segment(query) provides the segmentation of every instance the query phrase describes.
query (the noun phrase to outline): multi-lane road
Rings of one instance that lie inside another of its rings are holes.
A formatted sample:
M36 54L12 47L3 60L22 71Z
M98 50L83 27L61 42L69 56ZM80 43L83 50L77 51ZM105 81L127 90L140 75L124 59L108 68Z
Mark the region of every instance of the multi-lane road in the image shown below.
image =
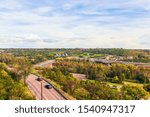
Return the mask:
M60 93L55 90L55 88L48 89L44 87L46 86L45 85L49 83L44 80L40 81L37 81L38 76L34 75L35 74L31 74L27 77L26 82L27 84L32 93L34 94L37 100L42 100L40 99L45 100L65 100L65 99ZM41 94L42 92L42 96Z
M112 64L118 64L116 63L125 64L130 64L138 66L149 67L150 67L150 63L134 62L121 61L109 60L104 59L90 58L75 58L73 59L87 60L93 62L105 64L109 64L107 65Z
M26 82L27 84L32 93L35 95L36 99L41 100L39 99L46 100L66 100L54 87L50 89L45 88L45 85L50 83L48 83L48 82L44 80L40 81L37 81L38 76L34 75L35 74L31 74L27 77ZM55 61L54 60L50 60L48 61L42 62L35 65L32 67L52 67L52 66Z

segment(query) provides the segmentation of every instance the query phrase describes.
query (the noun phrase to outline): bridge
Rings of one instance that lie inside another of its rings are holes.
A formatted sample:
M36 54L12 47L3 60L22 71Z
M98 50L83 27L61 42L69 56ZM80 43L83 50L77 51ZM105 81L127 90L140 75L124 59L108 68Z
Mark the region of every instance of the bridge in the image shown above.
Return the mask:
M150 63L145 63L137 62L133 62L119 61L114 61L102 59L98 59L98 60L95 59L96 64L97 63L108 64L118 64L116 63L125 64L130 64L138 66L150 67Z

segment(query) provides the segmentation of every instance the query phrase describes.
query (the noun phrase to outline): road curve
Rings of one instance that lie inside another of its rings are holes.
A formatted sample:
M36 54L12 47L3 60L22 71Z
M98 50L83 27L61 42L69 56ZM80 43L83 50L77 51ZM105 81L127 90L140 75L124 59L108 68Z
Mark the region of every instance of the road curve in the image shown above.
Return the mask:
M47 89L44 87L47 83L45 80L41 81L40 81L35 80L39 77L33 74L31 74L27 77L26 82L31 91L36 97L37 100L40 100L41 98L41 82L42 82L42 93L43 91L42 96L43 94L42 99L45 100L64 100L66 99L53 88L51 89Z
M34 65L33 67L47 67L49 64L49 67L53 67L53 65L55 62L55 60L46 60L48 61L44 61L40 63Z

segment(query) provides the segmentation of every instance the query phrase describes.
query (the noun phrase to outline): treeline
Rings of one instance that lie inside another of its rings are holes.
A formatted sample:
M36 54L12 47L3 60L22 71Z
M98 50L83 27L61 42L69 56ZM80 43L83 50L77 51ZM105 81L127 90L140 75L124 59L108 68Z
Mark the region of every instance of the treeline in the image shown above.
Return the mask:
M27 58L30 62L32 64L34 64L42 62L50 59L55 59L56 57L54 56L58 53L64 53L66 52L65 49L8 49L3 52L8 53L10 53L6 55L12 54L13 55L15 56L13 57L23 57ZM68 52L69 54L69 49Z
M120 48L116 48L106 49L99 48L95 49L88 49L84 51L89 52L96 54L105 54L112 55L123 56L128 55L129 51L130 50Z
M100 48L90 49L84 49L80 48L70 49L71 48L66 49L62 48L62 49L57 48L55 49L2 49L7 53L11 53L16 57L25 57L29 59L32 64L38 63L49 59L53 59L58 58L54 56L57 54L63 53L67 53L70 56L79 56L85 53L89 53L94 55L98 55L97 57L99 57L99 55L106 56L107 55L112 55L120 57L123 56L121 57L128 58L124 60L126 61L137 62L144 62L149 63L150 61L150 50L133 50L129 49L115 48L106 49ZM131 57L133 59L128 59L129 56L129 58Z
M78 60L72 60L65 59L61 60L58 60L55 64L55 66L61 70L64 74L73 73L79 73L84 74L86 75L88 79L92 80L103 81L103 82L108 81L115 83L119 83L121 84L126 80L134 82L143 83L149 83L149 80L147 74L144 73L149 70L148 68L146 69L132 65L118 64L113 64L109 66L103 65L104 64L99 64L91 62Z
M31 62L29 63L35 64L40 62L45 61L49 59L51 59L51 56L50 58L49 54L51 51L50 52L47 50L42 50L38 49L40 50L32 49L14 49L12 50L8 50L5 52L11 53L16 57L25 57Z
M139 86L123 85L123 86L119 91L117 88L113 88L104 82L100 82L95 80L89 80L83 81L75 78L70 74L67 72L62 71L62 69L55 67L51 69L49 68L44 68L38 69L41 75L56 82L62 90L63 90L77 99L82 100L136 100L143 99L147 98L148 94L143 88L144 87Z

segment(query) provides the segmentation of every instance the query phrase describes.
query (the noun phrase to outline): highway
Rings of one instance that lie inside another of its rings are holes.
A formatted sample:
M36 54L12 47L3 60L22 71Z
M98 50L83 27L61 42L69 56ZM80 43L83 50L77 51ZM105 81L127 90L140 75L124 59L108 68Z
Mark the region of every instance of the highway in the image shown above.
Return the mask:
M131 62L121 61L109 60L103 59L89 58L77 58L75 59L86 60L93 62L105 64L118 64L116 63L125 64L130 64L140 66L146 67L150 67L150 63L134 62Z
M26 82L27 84L32 93L35 95L37 100L42 100L40 99L47 100L66 100L62 95L57 92L54 88L50 89L46 89L44 86L47 84L48 84L45 80L39 81L35 80L39 77L33 74L31 74L27 77ZM41 94L41 90L42 89L42 97ZM42 84L42 88L41 88L41 84Z
M141 66L150 67L150 63L145 63L137 62L133 62L119 61L114 61L102 59L96 60L97 59L93 60L98 63L109 64L117 63L124 64L128 64L137 65Z

